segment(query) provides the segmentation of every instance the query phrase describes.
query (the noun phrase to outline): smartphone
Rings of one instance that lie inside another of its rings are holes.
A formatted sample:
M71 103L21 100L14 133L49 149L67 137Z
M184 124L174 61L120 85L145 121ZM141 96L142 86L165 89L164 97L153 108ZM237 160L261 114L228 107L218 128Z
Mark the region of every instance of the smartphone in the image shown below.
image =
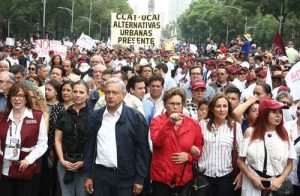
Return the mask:
M264 188L270 188L271 186L271 181L267 180L265 181L261 181L262 184Z

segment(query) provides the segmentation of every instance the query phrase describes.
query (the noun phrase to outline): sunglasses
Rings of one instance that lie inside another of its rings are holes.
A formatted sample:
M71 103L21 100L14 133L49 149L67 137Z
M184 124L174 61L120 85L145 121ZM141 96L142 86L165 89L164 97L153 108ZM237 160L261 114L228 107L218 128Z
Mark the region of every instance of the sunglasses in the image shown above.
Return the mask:
M29 67L28 70L30 70L34 71L36 69L32 67Z

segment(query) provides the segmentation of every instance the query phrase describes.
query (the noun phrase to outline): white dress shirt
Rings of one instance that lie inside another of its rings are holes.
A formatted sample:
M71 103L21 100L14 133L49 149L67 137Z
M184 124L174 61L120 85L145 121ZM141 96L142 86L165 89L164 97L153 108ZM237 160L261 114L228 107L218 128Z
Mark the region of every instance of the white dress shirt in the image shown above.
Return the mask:
M47 131L45 123L44 117L42 116L39 127L39 131L37 144L35 145L33 149L25 158L30 164L34 163L37 159L41 157L46 151L48 147L47 142L48 142ZM10 113L8 117L8 121L10 120L12 121L11 125L12 130L12 136L15 137L20 138L21 141L21 128L25 117L32 118L33 118L33 115L31 110L26 108L24 113L19 122L15 123L13 116L13 109ZM10 164L10 160L8 160L4 158L3 163L2 174L8 176Z
M205 176L216 177L220 177L224 176L228 174L233 171L232 164L232 160L231 153L233 145L233 139L234 137L233 132L233 128L231 129L227 126L227 121L223 124L217 129L213 127L211 132L207 129L208 120L201 120L200 125L202 130L204 141L203 151L198 163L200 171L205 171ZM237 149L239 149L239 144L242 140L243 136L242 133L241 126L237 121L236 126L236 141Z
M116 124L120 117L123 108L123 104L121 104L121 105L114 114L110 114L106 108L103 114L102 123L97 135L97 147L96 164L98 164L102 165L106 167L118 167L117 154L117 148L116 139L115 128Z

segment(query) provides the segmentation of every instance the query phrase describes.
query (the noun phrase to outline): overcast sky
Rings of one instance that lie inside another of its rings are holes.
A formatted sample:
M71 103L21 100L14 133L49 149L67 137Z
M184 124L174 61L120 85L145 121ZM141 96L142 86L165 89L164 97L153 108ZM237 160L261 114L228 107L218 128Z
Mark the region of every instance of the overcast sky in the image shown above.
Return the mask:
M143 14L148 13L148 4L149 0L130 0L128 1L131 6L136 12L136 14ZM166 18L168 13L169 1L170 0L155 0L155 13L159 13L164 14L164 18Z

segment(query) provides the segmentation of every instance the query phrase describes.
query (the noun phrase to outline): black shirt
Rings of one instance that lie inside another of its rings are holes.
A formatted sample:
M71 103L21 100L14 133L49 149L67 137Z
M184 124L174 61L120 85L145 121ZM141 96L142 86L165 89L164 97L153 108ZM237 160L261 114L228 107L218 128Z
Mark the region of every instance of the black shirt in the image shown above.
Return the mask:
M56 129L60 130L63 134L62 139L62 146L63 152L66 152L72 154L79 154L83 153L86 140L86 135L87 133L89 113L90 113L88 107L83 107L78 114L73 108L71 105L68 109L61 112L60 113L58 117L56 125Z

